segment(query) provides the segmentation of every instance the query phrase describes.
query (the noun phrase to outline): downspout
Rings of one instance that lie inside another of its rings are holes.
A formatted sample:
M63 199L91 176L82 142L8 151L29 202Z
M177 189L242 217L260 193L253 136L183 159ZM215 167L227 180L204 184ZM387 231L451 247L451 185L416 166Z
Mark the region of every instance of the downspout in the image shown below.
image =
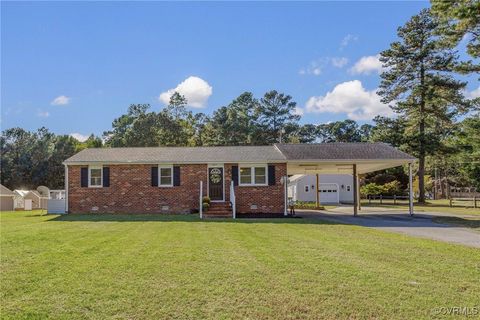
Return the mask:
M65 191L65 213L68 213L68 166L65 164L64 163L65 171L64 177L65 181L64 183Z
M288 214L288 177L286 174L283 178L284 182L284 216L287 216Z

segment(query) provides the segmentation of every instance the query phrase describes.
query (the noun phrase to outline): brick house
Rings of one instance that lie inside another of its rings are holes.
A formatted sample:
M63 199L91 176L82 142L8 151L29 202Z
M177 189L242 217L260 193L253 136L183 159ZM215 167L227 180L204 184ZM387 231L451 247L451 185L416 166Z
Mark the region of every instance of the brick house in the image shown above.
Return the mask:
M287 213L287 177L294 174L337 173L353 172L353 177L363 173L411 163L416 159L388 145L381 143L330 143L328 144L277 144L270 146L184 147L118 148L85 149L65 161L66 199L66 212L75 213L99 212L106 213L189 213L199 210L201 197L206 196L210 197L212 205L205 214L224 216L239 215L283 215Z

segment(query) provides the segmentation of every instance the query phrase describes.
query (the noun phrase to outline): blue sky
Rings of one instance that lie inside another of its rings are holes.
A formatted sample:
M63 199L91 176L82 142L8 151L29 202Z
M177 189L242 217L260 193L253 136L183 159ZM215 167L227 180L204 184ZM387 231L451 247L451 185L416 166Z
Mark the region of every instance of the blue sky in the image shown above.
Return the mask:
M320 123L349 118L368 123L375 114L388 114L390 110L381 105L374 91L379 83L377 54L396 39L396 29L422 8L428 6L428 2L385 2L227 3L219 2L197 3L55 2L30 3L24 2L2 2L1 85L1 129L18 126L31 130L44 126L59 134L100 134L111 127L112 120L125 112L130 103L150 103L153 110L160 110L171 89L183 91L192 104L191 110L212 114L213 110L228 103L244 91L251 91L258 97L268 90L275 89L290 94L298 104L303 122ZM475 90L479 83L469 83L469 90Z

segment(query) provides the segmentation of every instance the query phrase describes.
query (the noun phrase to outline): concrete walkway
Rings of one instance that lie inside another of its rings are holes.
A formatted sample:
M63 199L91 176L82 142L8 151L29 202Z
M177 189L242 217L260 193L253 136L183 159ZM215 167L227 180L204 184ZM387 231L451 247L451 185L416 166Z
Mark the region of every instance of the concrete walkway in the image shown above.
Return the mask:
M452 243L460 244L468 246L480 248L480 233L467 228L432 222L433 217L446 214L427 213L423 212L410 217L404 210L400 210L380 208L368 208L368 211L361 211L357 217L353 217L352 207L339 207L328 211L302 210L297 210L296 215L305 218L320 219L335 223L356 225L405 234L412 236L427 238Z

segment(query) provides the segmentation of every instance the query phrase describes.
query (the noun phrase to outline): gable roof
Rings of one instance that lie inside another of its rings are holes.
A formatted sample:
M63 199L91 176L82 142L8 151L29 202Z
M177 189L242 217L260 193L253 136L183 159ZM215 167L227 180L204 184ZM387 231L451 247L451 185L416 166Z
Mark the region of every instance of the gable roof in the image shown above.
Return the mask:
M4 186L0 184L0 196L13 196L15 195L14 192Z
M230 163L277 162L285 162L299 160L393 160L415 160L415 158L384 143L322 143L318 144L276 144L272 146L224 146L202 147L148 147L126 148L97 148L85 149L64 161L65 164L109 163L209 163L215 162Z
M43 198L38 191L34 190L25 190L18 189L14 190L14 195L15 193L17 194L23 198L31 194L39 198Z
M308 144L277 144L275 145L288 160L415 160L414 157L395 148L385 143L367 143L330 143Z
M65 164L74 163L90 163L94 162L117 163L155 163L164 162L183 163L232 162L253 162L282 161L286 160L279 150L272 146L221 146L217 147L150 147L128 148L101 148L85 149L66 160Z

